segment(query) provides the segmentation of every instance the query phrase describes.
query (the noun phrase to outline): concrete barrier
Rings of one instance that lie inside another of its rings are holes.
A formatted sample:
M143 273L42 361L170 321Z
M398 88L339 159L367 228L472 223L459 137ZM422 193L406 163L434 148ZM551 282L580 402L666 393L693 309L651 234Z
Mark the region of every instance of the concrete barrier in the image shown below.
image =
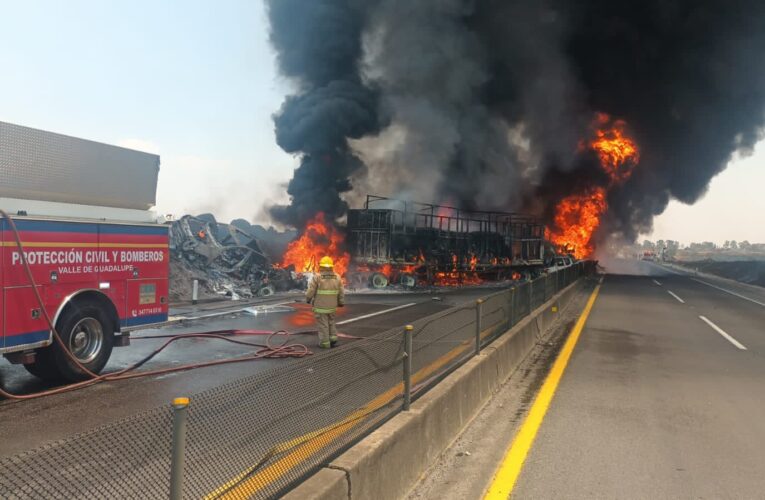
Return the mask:
M555 322L563 308L568 305L583 281L579 280L559 293L488 346L477 356L468 361L413 403L410 412L401 412L283 497L290 500L316 499L321 500L374 499L378 500L397 499L405 496L425 471L454 440L494 393L517 368L540 338Z

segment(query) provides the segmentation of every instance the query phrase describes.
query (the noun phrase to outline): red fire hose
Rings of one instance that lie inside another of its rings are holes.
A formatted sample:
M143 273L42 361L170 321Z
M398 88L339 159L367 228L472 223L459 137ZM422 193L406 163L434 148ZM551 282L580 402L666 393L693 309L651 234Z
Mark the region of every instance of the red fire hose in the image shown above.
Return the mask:
M17 228L12 218L4 211L0 209L0 214L9 224L15 239L27 277L43 315L53 334L54 340L76 367L91 378L86 380L57 388L25 395L13 394L0 387L0 396L13 400L27 400L71 391L106 381L115 381L182 371L198 368L270 358L299 358L312 354L309 348L303 344L286 341L278 345L273 345L273 340L279 336L289 337L294 334L283 331L269 332L265 344L242 341L231 337L238 335L262 335L267 332L252 330L221 330L165 336L149 336L141 338L168 338L166 342L139 361L126 368L110 373L100 375L92 372L78 361L62 340L46 309L29 266ZM258 348L255 352L241 357L210 361L132 373L136 369L148 362L175 341L189 338L202 338L215 339Z

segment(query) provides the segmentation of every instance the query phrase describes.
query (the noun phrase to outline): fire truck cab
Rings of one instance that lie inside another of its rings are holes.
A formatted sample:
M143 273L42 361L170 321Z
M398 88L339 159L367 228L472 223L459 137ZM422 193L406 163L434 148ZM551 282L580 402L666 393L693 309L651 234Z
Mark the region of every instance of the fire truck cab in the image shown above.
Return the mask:
M159 156L0 122L0 207L4 212L0 225L0 351L11 363L23 363L28 372L45 379L83 380L88 377L71 358L95 374L106 365L113 347L129 344L128 330L139 326L168 320L168 225L158 223L150 208L154 205L159 163ZM53 326L63 342L56 342Z

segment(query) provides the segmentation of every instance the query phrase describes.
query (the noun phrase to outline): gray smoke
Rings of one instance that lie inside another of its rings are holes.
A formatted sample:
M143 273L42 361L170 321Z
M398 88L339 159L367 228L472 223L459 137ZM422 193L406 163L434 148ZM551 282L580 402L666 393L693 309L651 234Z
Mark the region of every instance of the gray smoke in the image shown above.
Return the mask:
M336 216L346 208L340 194L352 188L352 182L364 188L383 187L391 194L447 202L467 208L530 210L549 218L556 203L563 197L607 182L593 155L577 147L587 137L596 111L624 120L641 149L641 160L632 177L609 194L609 210L602 231L631 238L650 228L654 216L662 212L672 197L691 204L703 195L711 178L724 169L734 152L748 152L760 137L765 117L765 3L751 0L685 2L661 0L618 2L609 1L399 0L301 2L276 0L270 2L273 37L283 72L304 82L299 95L287 100L276 120L278 141L287 151L302 152L312 165L318 151L339 151L344 161L298 169L290 187L292 204L273 213L311 213L331 206ZM334 81L348 82L357 92L355 113L346 113L345 98L325 104L328 109L318 113L320 91ZM282 4L303 5L287 22L279 23ZM304 102L309 102L321 129L295 125L307 123ZM333 174L332 187L311 179L328 168ZM326 29L325 8L333 7L332 29Z

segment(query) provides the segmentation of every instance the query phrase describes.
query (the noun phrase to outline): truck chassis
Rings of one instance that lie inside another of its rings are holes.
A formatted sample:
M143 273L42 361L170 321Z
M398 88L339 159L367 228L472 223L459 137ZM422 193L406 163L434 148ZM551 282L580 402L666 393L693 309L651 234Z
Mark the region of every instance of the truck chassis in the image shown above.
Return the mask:
M528 279L540 273L545 263L544 228L542 223L530 216L505 212L467 211L452 207L403 201L372 195L368 195L363 209L351 209L348 214L348 246L351 256L350 283L357 286L367 283L374 288L383 288L392 282L408 288L425 285L460 285L512 279Z

